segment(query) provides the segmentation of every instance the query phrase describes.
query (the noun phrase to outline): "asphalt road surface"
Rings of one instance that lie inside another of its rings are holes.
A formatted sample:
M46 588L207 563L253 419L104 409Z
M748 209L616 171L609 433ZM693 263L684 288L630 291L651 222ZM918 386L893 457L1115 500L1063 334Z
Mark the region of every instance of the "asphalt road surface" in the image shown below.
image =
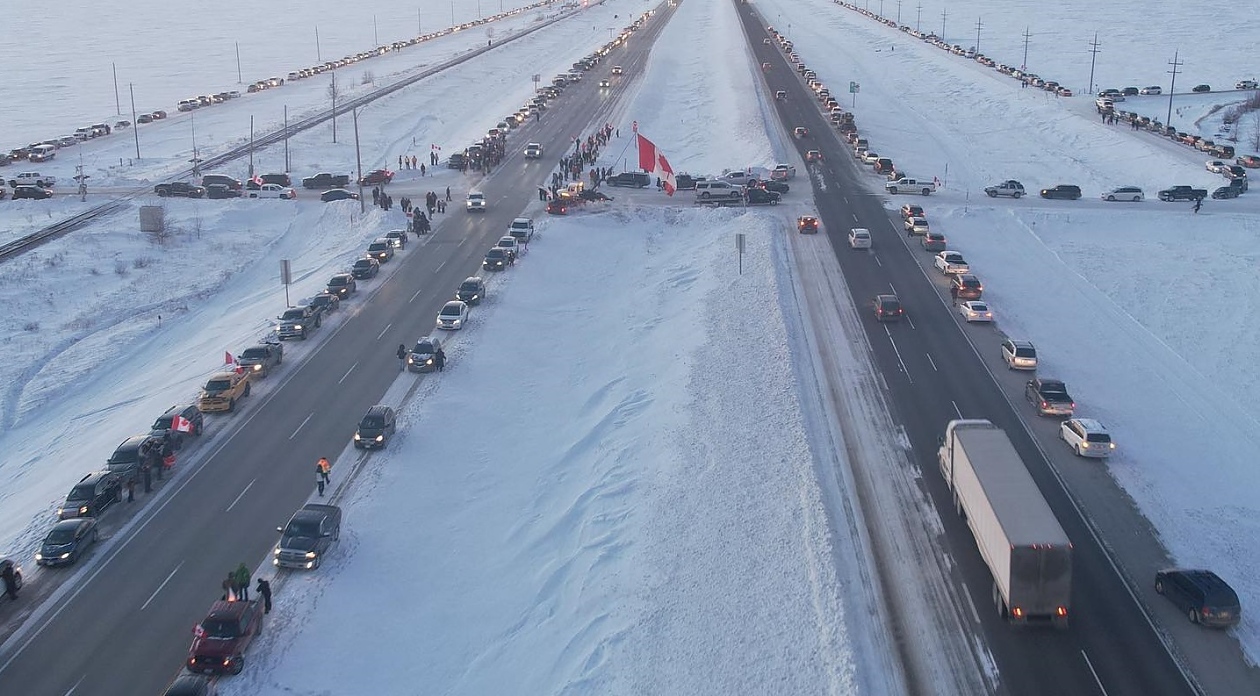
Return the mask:
M869 189L869 167L857 164L841 135L824 118L818 102L777 44L763 45L766 24L755 16L749 4L739 7L757 61L772 64L766 76L770 90L787 90L790 98L775 105L785 131L804 125L811 136L795 142L803 159L805 149L820 149L825 159L805 173L815 179L815 199L824 228L842 268L850 292L863 316L875 360L889 388L896 418L903 425L926 484L944 523L948 547L957 564L957 580L964 584L1000 672L1000 686L1009 694L1144 696L1196 693L1159 639L1124 582L1051 471L1043 455L964 334L954 316L944 280L925 271L921 262L931 256L920 247L919 238L909 239ZM999 619L991 599L992 581L966 525L953 511L952 498L938 472L935 449L947 421L958 418L987 418L1007 432L1075 546L1072 622L1068 631L1015 629ZM879 324L868 306L876 294L896 293L908 313L900 323ZM873 250L851 250L846 237L851 227L869 228L875 241ZM932 197L902 195L903 202L923 205L931 218Z
M651 46L673 10L661 5L653 18L557 100L538 122L530 121L509 135L507 160L475 187L486 193L490 207L485 214L469 215L457 199L423 247L411 244L390 262L398 270L378 280L361 281L359 292L341 310L352 313L342 323L311 335L322 344L299 364L287 363L232 416L207 416L213 429L234 429L195 451L180 465L195 469L168 492L162 503L149 509L107 552L93 554L94 570L81 582L49 602L0 657L0 691L11 694L122 696L159 693L184 661L193 626L219 596L221 579L241 562L254 569L269 555L278 535L274 529L309 498L314 484L314 463L321 455L336 456L349 442L359 417L400 377L395 348L430 332L439 309L466 276L479 274L482 257L547 182L559 156L610 115L625 86L639 75ZM611 90L600 92L597 83L615 62L626 72ZM544 144L547 158L525 161L520 150L530 141ZM545 253L546 241L539 241L532 253ZM332 471L334 481L346 471Z

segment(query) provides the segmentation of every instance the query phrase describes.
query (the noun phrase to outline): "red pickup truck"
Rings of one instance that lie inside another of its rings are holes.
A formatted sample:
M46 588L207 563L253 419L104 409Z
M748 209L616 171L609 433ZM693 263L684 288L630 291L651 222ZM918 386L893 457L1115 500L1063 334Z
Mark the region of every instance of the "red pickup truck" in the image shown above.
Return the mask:
M188 653L187 666L191 672L217 674L221 673L240 674L244 666L244 654L256 636L262 634L264 610L260 603L252 601L218 601L213 604L207 616L193 629L194 639Z

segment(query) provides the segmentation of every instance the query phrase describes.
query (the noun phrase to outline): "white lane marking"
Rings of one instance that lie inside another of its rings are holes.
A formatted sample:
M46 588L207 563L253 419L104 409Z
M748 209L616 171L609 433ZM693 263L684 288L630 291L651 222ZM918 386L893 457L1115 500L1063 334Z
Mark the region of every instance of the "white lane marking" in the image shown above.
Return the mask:
M338 380L338 384L344 383L343 382L357 366L357 362L351 366L343 376L342 378Z
M978 625L980 624L978 613L971 598L971 594L964 581L962 595L966 601L973 617L974 622Z
M254 484L257 479L254 479L248 484L230 505L226 508L225 512L230 512L234 507L243 497Z
M463 236L465 237L461 237L460 241L457 246L462 246L467 240L468 242L468 236Z
M951 400L951 404L955 411L959 420L963 420L965 419L959 408L955 402Z
M882 267L882 263L880 261L878 256L876 255L871 255L875 258L874 259L878 266Z
M181 561L180 563L155 590L141 607L141 610L145 610L160 592L169 582L182 566L185 561Z
M392 323L389 323L378 335L376 340L380 340L387 331L392 327Z
M929 361L934 371L938 371L939 373L939 370L932 359L930 354L925 354L925 356Z
M1108 693L1104 687L1096 671L1084 650L1081 650L1081 654L1096 682L1101 693L1105 695Z
M288 439L293 440L300 431L305 425L313 416L313 412L307 416L297 428L296 428Z
M906 375L908 381L913 385L913 380L910 375L909 371L902 358L890 331L886 325L885 330L903 373Z
M907 322L912 330L915 330L916 328L909 314L905 315Z
M417 290L415 294L410 298L409 303L413 302L420 293L423 292L424 288L419 289L421 290Z
M69 696L75 692L79 685L85 680L87 675L85 674L80 680L73 685L65 694L64 696Z
M441 270L444 266L446 262L445 260L435 268L434 273L435 274L436 274L441 271Z

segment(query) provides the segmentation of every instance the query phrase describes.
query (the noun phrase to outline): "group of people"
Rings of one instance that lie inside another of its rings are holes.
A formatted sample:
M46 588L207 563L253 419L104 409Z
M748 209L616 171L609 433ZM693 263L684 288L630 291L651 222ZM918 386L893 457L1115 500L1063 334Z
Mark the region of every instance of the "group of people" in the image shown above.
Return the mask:
M139 480L133 476L126 479L123 484L127 492L127 502L135 502L135 491L138 484L142 483L144 493L151 493L154 476L161 481L165 471L173 467L175 463L175 444L173 436L167 431L159 441L152 441L143 446L139 454Z
M393 205L393 200L391 196L383 192L379 185L372 188L373 204L386 211L392 209Z
M234 570L229 572L221 585L223 590L222 601L250 601L250 586L251 574L246 564L242 563ZM272 591L269 581L258 577L256 589L264 605L264 613L270 613L272 606Z
M606 124L598 130L584 139L575 140L574 145L574 152L570 155L560 158L558 175L553 175L552 180L553 188L570 179L576 181L581 179L583 169L587 166L595 164L599 155L600 148L608 143L614 133L619 135L619 129L614 128L611 124Z
M400 370L406 370L407 363L407 359L409 352L404 343L400 344L396 352L400 365ZM434 361L435 367L439 372L443 371L446 359L444 351L439 346L434 354Z
M409 156L404 155L400 155L398 161L400 170L413 170L418 169L424 177L427 173L426 165L422 163L417 164L417 157L413 155ZM430 165L435 164L434 160L435 156L432 152L430 155Z

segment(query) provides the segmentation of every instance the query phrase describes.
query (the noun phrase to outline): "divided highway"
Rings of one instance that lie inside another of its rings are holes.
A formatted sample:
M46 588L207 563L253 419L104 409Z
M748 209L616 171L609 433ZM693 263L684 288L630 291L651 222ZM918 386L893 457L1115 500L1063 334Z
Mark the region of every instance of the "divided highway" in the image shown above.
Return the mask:
M766 25L750 4L736 3L756 61L771 64L766 76L770 91L787 90L788 100L774 103L784 131L804 125L812 136L795 142L802 158L806 149L820 149L825 160L808 167L820 218L860 314L899 422L903 425L924 481L943 522L947 545L957 564L957 579L964 587L1000 672L1000 688L1011 694L1143 696L1196 694L1196 690L1169 654L1105 552L1054 475L1039 448L977 354L952 311L943 280L927 275L920 260L927 257L916 239L906 240L899 222L883 208L882 196L869 192L869 173L858 170L851 150L822 114L818 102L775 42L765 46ZM947 421L958 418L987 418L1007 432L1075 547L1073 613L1068 631L1014 629L998 618L991 598L992 580L965 522L953 512L952 499L937 469L936 450ZM908 315L901 323L878 324L868 304L880 293L898 294ZM849 249L846 234L851 227L869 228L875 241L872 251ZM922 204L931 219L932 197L901 196L899 202Z
M185 659L192 628L220 593L219 584L228 570L243 562L252 568L268 557L277 537L275 529L309 498L314 488L314 462L321 456L335 457L349 442L357 421L398 380L441 379L440 374L400 376L394 349L431 331L436 314L465 276L478 274L483 255L537 196L537 186L546 183L557 159L597 125L611 119L626 86L640 73L652 46L673 9L662 5L631 41L613 50L589 75L601 77L612 63L623 65L625 76L602 93L593 78L569 87L538 122L529 121L509 136L507 157L490 177L469 183L485 193L490 205L485 215L468 215L457 200L434 232L420 244L411 244L390 262L393 272L360 284L359 293L348 301L340 324L313 337L322 343L300 364L287 364L232 417L206 416L213 430L231 429L212 450L192 453L180 466L193 469L104 553L94 554L91 571L6 644L0 658L0 684L5 693L61 695L72 692L111 696L159 693ZM547 156L540 160L525 160L520 152L526 142L542 142ZM332 474L334 481L348 474L349 462L342 460ZM507 273L529 272L528 259ZM532 252L545 254L548 242L543 238ZM371 466L371 454L361 454L357 460Z

